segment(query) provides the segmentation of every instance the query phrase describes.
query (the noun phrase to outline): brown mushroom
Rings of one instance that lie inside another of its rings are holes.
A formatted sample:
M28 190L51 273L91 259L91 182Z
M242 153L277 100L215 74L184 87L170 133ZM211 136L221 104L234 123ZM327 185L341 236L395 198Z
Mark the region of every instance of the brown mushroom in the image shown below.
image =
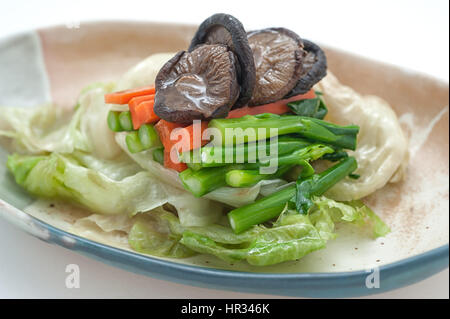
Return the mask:
M303 71L302 69L300 78L295 86L284 98L288 98L296 95L303 94L307 92L318 82L327 75L327 60L324 52L319 46L312 42L307 40L303 40L304 46Z
M155 82L156 90L154 110L157 115L166 121L188 124L196 119L200 120L227 116L228 112L239 96L239 88L236 71L236 57L225 45L202 45L190 52L182 51L178 53L162 67L157 76Z
M253 59L253 54L248 43L247 34L241 22L233 16L227 14L219 13L207 18L199 27L190 44L189 51L194 50L198 45L207 44L222 44L227 46L235 55L237 59L237 63L236 67L240 91L239 98L232 108L242 107L248 103L252 95L255 84L255 67Z
M276 101L282 98L293 89L300 77L302 70L302 63L304 55L303 48L303 43L299 36L292 31L282 28L269 28L248 33L248 38L250 46L252 50L256 69L256 82L252 97L249 103L250 106L265 104Z

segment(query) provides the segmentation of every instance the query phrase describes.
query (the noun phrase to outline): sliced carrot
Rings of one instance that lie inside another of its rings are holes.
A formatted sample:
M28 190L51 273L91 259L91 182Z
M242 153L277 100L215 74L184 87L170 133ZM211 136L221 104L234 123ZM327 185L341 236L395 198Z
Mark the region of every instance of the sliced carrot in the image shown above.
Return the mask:
M174 128L184 127L180 124L166 121L162 119L156 123L154 127L157 131L160 139L165 149L168 150L177 142L175 141L171 141L170 138L170 134Z
M209 122L207 121L201 121L199 136L201 139L200 144L199 141L194 140L194 130L194 126L195 124L190 125L183 128L186 130L190 137L190 145L189 150L195 149L200 147L203 146L209 142L208 138L207 140L202 138L203 133L208 127ZM187 144L186 147L187 149Z
M176 172L181 172L187 169L187 165L184 163L179 161L177 162L172 161L170 155L170 151L168 151L164 150L164 167L178 171Z
M133 98L139 96L154 94L155 94L155 89L154 85L150 85L152 86L147 86L121 91L110 93L105 95L105 103L116 104L126 104Z
M140 128L141 125L146 124L157 122L160 118L155 114L154 109L154 100L148 100L140 103L136 105L135 103L129 103L129 107L133 124L133 128L136 130Z
M129 107L136 107L141 103L145 101L153 101L155 97L155 94L152 94L148 95L138 96L131 99L128 103Z
M161 141L165 149L170 150L176 143L177 145L178 151L186 151L203 146L209 141L202 138L200 143L195 140L196 136L194 136L195 124L184 126L180 124L165 121L161 118L155 126ZM201 121L200 129L198 133L200 138L202 137L203 133L208 127L208 121ZM176 139L171 139L170 136L175 129L183 129L182 135L181 135ZM189 136L189 140L183 138L186 134Z
M311 99L316 97L314 90L310 90L310 91L304 94L294 96L287 99L280 100L275 102L263 105L251 107L246 106L241 108L235 109L230 111L227 118L238 118L242 117L246 115L256 115L266 113L278 114L282 114L286 113L290 111L289 107L287 105L289 102L306 99Z

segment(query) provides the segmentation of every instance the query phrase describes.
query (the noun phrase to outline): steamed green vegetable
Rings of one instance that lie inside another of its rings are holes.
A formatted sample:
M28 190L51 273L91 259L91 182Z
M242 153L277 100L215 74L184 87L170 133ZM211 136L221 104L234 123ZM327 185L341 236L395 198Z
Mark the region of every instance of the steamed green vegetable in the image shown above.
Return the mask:
M319 174L316 174L308 178L299 178L296 184L289 185L283 189L259 200L251 204L232 210L228 215L231 227L237 234L255 225L260 224L278 216L288 203L292 201L300 213L307 213L312 204L311 196L319 196L338 182L356 169L356 160L352 157L350 157Z
M128 241L130 245L135 251L156 256L178 258L183 258L191 256L195 254L195 252L179 242L182 236L182 229L177 217L174 215L161 209L157 209L149 214L138 216L137 220L132 227L128 236Z
M138 133L139 139L144 149L147 149L155 147L162 147L159 137L153 125L149 124L144 124L139 128Z
M313 117L319 119L323 119L328 111L324 103L321 98L315 98L311 99L308 99L291 102L286 105L297 115L308 117Z
M186 192L171 186L155 178L154 175L144 170L125 154L109 161L98 159L89 154L77 153L70 155L53 154L42 156L12 155L8 158L7 165L19 185L34 195L45 198L56 198L66 200L80 205L95 213L106 214L124 214L131 215L141 212L145 212L169 203L176 208L182 225L189 226L201 226L215 222L221 213L221 206L207 199L197 198Z
M127 132L125 140L127 147L130 153L138 153L151 148L157 147L161 147L162 145L156 132L153 126L148 124L144 124L136 131ZM122 112L121 114L126 113Z
M346 151L340 150L336 150L335 152L327 154L324 155L323 158L324 159L331 161L338 161L348 157L348 153Z
M109 109L104 102L104 94L112 89L111 84L95 84L94 88L81 94L78 99L79 107L75 110L69 110L52 105L47 105L34 108L2 107L2 113L0 117L0 136L6 136L13 139L12 150L25 154L42 154L46 152L56 152L68 154L78 151L90 152L99 158L107 159L116 157L121 151L114 139L114 134L108 127L107 120Z
M262 180L269 179L274 179L282 177L283 175L293 167L293 165L285 165L287 166L282 166L273 174L261 174L259 170L245 170L247 169L240 170L238 169L227 172L225 176L226 184L232 187L242 188L243 187L248 187L254 185Z
M125 112L121 112L118 117L120 125L123 131L133 131L133 125L130 111L123 111Z
M271 163L265 163L258 162L252 163L235 164L217 167L209 167L198 170L193 170L189 168L180 173L179 176L185 188L197 197L202 196L218 188L226 185L226 174L233 170L253 170L263 168L268 168ZM297 165L305 165L305 162L315 160L321 157L325 154L334 152L332 148L319 144L311 144L290 154L282 155L277 157L273 170L267 172L259 171L262 175L266 174L266 179L270 178L272 174L276 173L278 167Z
M316 250L324 248L327 241L336 237L335 223L350 223L360 227L371 229L374 237L384 236L389 232L389 228L366 206L361 202L339 203L323 196L313 198L315 206L308 215L299 214L295 211L286 209L274 223L271 228L260 225L255 226L243 232L236 234L228 227L216 225L204 227L192 227L183 232L181 243L197 252L211 254L230 262L244 260L253 265L264 266L301 258L307 254Z
M278 155L283 155L288 154L312 144L312 142L298 137L285 136L281 136L275 141L267 140L264 144L264 149L259 149L260 145L256 142L252 143L248 143L230 146L205 146L201 148L198 155L194 156L195 151L185 152L181 154L180 159L183 162L187 163L189 168L197 170L203 167L210 167L223 166L235 163L248 163L250 159L257 160L259 153L263 153L263 157L268 157L275 145Z
M115 132L118 132L123 131L122 127L120 123L119 118L120 112L114 111L109 111L107 119L107 121L109 129Z
M339 222L348 222L361 227L371 228L373 239L387 235L390 231L389 227L367 206L362 201L358 200L347 202L338 202L323 196L320 197L313 197L312 199L314 206L310 213L310 219L316 226L322 238L328 239L332 239L335 237L334 228L334 223ZM323 222L330 219L333 222Z
M314 175L306 179L302 178L298 179L296 183L296 196L291 200L295 205L296 210L300 213L306 214L313 205L311 198L313 196L320 196L327 190L333 186L339 181L357 169L357 164L356 159L353 157L349 157L319 174Z
M135 131L127 133L126 138L126 142L128 149L130 152L131 153L136 153L141 152L145 149L141 142L140 138L139 140L139 135L137 131Z
M52 153L51 155L41 156L30 156L14 154L8 157L7 166L14 176L18 184L34 195L46 198L62 198L82 205L97 213L108 214L122 214L127 213L131 214L158 206L153 197L145 199L144 195L152 188L152 179L148 173L144 172L135 173L139 170L135 164L129 164L135 167L133 175L125 177L121 176L119 180L113 180L103 173L93 169L86 168L78 159L73 156ZM110 163L118 172L112 172L116 177L120 169L130 171L126 166ZM105 168L107 164L94 163L94 165L101 165ZM139 197L143 202L135 201Z
M261 266L274 264L289 260L294 260L302 257L311 252L325 247L326 241L320 237L319 233L311 223L307 216L298 215L293 218L286 219L282 218L274 228L268 228L261 226L256 227L244 234L236 235L228 228L222 227L218 233L219 236L214 236L215 232L209 231L210 237L203 234L202 229L185 231L181 240L182 244L197 252L211 254L230 262L242 260L246 260L249 264Z
M165 148L161 147L153 150L152 155L153 160L157 162L162 165L163 165L164 161L164 149Z
M275 136L296 133L306 138L341 148L345 148L353 150L356 148L356 137L360 127L354 125L346 126L341 126L310 117L305 117L293 115L284 115L262 114L253 116L248 115L241 118L229 119L214 119L209 123L209 127L219 130L222 135L222 145L231 145L237 143L237 139L228 133L230 130L241 136L244 142L251 142L258 140L270 138Z

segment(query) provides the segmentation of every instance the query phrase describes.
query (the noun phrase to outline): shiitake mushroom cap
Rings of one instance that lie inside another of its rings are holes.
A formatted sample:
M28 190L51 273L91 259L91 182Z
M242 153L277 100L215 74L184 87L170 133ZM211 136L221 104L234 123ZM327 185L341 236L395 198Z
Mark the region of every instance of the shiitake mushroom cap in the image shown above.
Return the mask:
M161 68L155 80L156 93L155 98L154 111L159 117L167 121L183 124L189 124L196 119L202 120L225 117L239 96L239 88L236 71L236 57L225 45L201 45L190 52L180 51Z
M241 107L247 104L251 98L255 84L255 66L253 58L253 54L248 42L247 34L241 22L234 17L228 14L219 13L213 15L202 22L193 38L189 47L189 51L194 50L198 45L205 44L222 44L226 45L233 51L237 58L238 63L237 67L238 79L240 90L239 98L235 103L233 108Z
M308 40L303 39L304 46L303 69L300 78L293 89L284 97L287 98L297 95L306 93L317 83L326 76L327 72L327 61L326 56L324 52L319 46L312 42Z
M256 69L256 82L252 97L248 104L251 106L265 104L273 102L282 98L294 88L301 75L304 55L302 39L293 31L283 28L268 28L247 33L248 35L249 43L252 50Z

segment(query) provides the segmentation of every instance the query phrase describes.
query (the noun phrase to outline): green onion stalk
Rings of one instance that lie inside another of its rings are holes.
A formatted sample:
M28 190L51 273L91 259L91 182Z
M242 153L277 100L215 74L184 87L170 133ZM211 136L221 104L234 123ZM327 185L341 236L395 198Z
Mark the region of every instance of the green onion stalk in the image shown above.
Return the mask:
M307 213L310 207L312 207L311 197L321 195L338 182L353 172L357 167L357 163L354 157L349 157L321 173L313 175L307 178L301 178L294 184L290 184L284 188L268 196L258 200L250 204L233 210L228 213L228 218L231 226L235 233L240 233L250 228L255 225L263 223L277 217L289 203L295 202L299 213Z
M268 157L273 149L274 143L277 148L278 155L284 155L306 147L314 143L313 142L297 137L285 136L281 136L274 141L270 140L266 140L265 143L259 143L255 142L229 146L218 146L210 145L202 147L199 151L193 151L185 152L180 155L180 160L188 165L188 167L194 170L198 170L205 167L210 167L225 166L231 164L242 163L246 163L257 160L259 154L263 154L264 157ZM197 155L193 152L198 152L198 157Z
M274 158L270 159L266 162L246 163L215 167L208 167L197 170L189 168L180 173L179 176L185 188L193 194L198 197L202 196L216 189L227 185L227 179L226 175L231 171L242 170L259 170L261 176L252 178L256 181L273 178L280 168L287 166L301 165L306 167L305 163L319 158L326 154L335 151L331 147L320 144L312 144L292 153L279 156L271 162ZM250 178L246 178L242 183L250 187ZM241 184L241 181L236 182L229 177L230 184ZM238 171L230 174L239 175Z
M242 142L247 143L263 139L267 139L275 136L296 133L305 138L331 145L338 148L342 148L356 150L356 136L359 131L359 127L355 125L343 126L338 125L314 118L292 115L276 115L267 113L253 116L249 115L240 118L230 119L214 119L209 123L209 127L217 129L222 134L222 145L229 145L236 144L238 137L243 140Z

